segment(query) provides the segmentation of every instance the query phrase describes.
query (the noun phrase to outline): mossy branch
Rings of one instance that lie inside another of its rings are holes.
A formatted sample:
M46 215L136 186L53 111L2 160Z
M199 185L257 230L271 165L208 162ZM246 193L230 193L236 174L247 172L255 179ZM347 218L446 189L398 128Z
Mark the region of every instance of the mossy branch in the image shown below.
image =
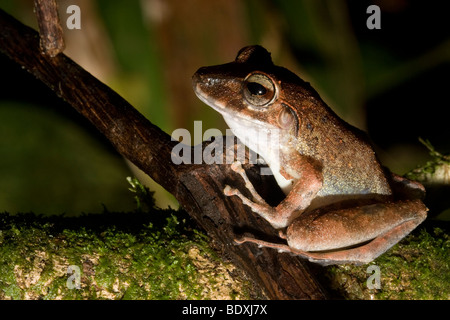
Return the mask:
M77 218L66 218L58 216L44 218L31 214L10 215L6 213L0 214L1 230L0 237L0 299L44 299L49 300L62 299L252 299L250 283L243 278L230 263L226 264L220 261L215 253L208 248L208 238L192 228L188 215L182 211L164 210L152 208L146 212L90 214Z

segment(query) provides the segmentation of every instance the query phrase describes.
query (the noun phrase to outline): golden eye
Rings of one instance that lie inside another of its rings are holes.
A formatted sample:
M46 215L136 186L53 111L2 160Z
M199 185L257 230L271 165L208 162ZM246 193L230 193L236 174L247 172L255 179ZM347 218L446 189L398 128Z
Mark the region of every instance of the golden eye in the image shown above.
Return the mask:
M270 78L263 74L258 73L254 73L247 77L244 83L243 94L248 103L252 105L259 106L264 106L268 104L272 101L275 96L275 86L273 82Z

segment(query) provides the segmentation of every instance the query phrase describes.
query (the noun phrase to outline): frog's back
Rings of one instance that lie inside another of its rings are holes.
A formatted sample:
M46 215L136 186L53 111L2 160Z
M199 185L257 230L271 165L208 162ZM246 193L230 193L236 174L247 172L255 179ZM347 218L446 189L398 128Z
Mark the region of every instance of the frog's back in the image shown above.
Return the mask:
M310 157L322 167L323 187L319 192L318 196L334 197L359 195L366 197L391 194L391 190L384 171L365 133L342 120L322 101L315 98L311 104L307 103L300 109L302 122L299 132L299 152Z

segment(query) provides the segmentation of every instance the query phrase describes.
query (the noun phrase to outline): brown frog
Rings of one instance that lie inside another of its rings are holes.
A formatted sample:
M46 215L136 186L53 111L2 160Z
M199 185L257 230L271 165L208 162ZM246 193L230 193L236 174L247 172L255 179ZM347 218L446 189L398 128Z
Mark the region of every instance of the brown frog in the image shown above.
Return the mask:
M199 98L221 114L235 135L251 149L261 155L271 169L278 184L286 195L285 199L275 207L268 205L256 191L239 162L232 164L232 169L241 175L253 199L249 199L236 189L226 185L224 192L227 196L236 195L255 212L280 231L280 237L286 240L288 244L272 243L247 237L235 241L240 244L247 242L295 254L324 265L343 263L369 263L403 238L427 217L427 209L417 194L424 195L423 185L389 173L382 168L365 133L343 121L327 106L311 86L287 69L274 65L269 52L261 46L249 46L240 50L235 61L221 65L201 68L193 75L193 88ZM393 185L402 186L403 196L398 198L393 190Z

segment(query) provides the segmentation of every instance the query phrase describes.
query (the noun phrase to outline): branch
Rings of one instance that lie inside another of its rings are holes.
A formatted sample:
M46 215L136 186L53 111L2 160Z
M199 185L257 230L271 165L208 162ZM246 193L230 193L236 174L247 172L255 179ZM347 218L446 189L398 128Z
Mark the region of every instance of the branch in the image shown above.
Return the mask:
M243 273L235 273L230 263L224 263L209 249L209 238L193 231L184 211L169 210L147 207L145 211L93 214L72 218L62 216L42 217L32 213L10 215L6 213L0 213L1 228L0 241L0 300L11 299L17 300L64 299L122 299L131 300L154 299L214 299L218 297L225 299L247 299L261 295L242 277ZM144 199L154 200L147 194Z
M224 184L229 184L244 187L238 175L231 171L228 165L190 165L186 164L176 165L171 159L172 148L176 145L169 136L145 118L125 100L107 86L88 73L64 54L59 54L53 58L40 54L39 49L39 37L36 32L0 10L0 51L49 87L59 96L75 108L106 136L120 154L127 158L175 196L181 205L208 234L217 248L227 257L243 270L259 285L271 299L324 299L326 295L309 268L309 263L297 257L279 253L273 250L245 244L238 246L232 244L237 232L250 231L275 237L275 230L266 222L259 218L236 197L225 197L223 193ZM260 180L256 185L268 186L260 194L270 194L276 184L271 176L259 176L257 168L247 166L249 176Z
M63 31L60 22L56 0L35 0L34 3L35 12L37 17L40 33L40 46L44 54L48 54L52 58L63 51L65 47L63 36Z

